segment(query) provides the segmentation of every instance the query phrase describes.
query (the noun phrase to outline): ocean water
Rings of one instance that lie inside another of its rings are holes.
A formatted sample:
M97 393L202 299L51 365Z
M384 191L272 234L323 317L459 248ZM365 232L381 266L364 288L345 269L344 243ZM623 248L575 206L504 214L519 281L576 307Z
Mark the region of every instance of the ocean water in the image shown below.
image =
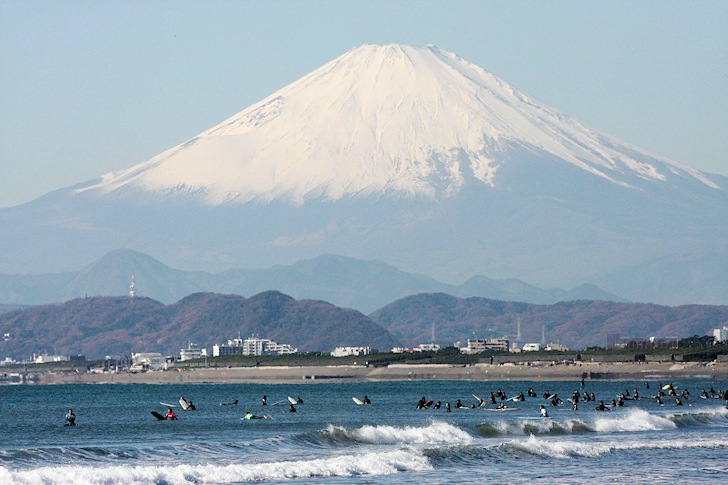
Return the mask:
M681 391L687 388L691 394L681 407L666 397L661 407L650 396L657 392L659 381L612 382L587 381L583 390L577 382L508 382L422 381L363 383L339 382L266 385L256 384L223 384L0 386L0 484L180 484L269 482L340 483L480 483L493 480L540 483L610 483L672 483L685 480L724 482L728 473L728 411L723 400L699 398L702 389L726 389L728 382L696 379L672 382ZM509 397L533 387L540 396L548 389L566 401L575 390L592 392L607 403L624 390L638 387L641 397L609 412L596 412L594 402L581 402L575 412L569 403L553 408L541 397L508 404L518 409L505 412L485 411L481 408L444 411L444 402L473 404L473 394L484 397L501 388ZM149 411L166 412L164 403L177 403L180 394L193 401L198 409L186 412L175 406L178 421L157 421ZM421 396L443 402L443 409L416 410L416 405ZM304 400L295 413L288 412L288 401L270 405L290 396ZM70 406L76 411L77 427L63 426L65 413ZM356 405L351 398L366 395L372 399L372 405ZM271 419L240 420L247 410ZM551 419L538 419L540 404L546 404ZM231 407L219 405L237 399L240 403ZM262 395L268 395L268 406L260 405Z

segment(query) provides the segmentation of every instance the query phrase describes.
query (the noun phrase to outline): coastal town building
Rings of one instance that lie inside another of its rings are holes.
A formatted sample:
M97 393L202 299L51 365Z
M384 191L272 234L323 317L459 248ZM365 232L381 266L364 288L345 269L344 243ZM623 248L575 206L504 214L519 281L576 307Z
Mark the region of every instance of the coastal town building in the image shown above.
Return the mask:
M717 328L713 330L713 335L716 343L728 342L728 327L724 326L721 328Z
M546 345L545 350L547 351L564 352L570 350L565 346L557 343L553 343L553 342Z
M185 361L203 358L207 356L207 348L201 348L194 343L190 342L187 349L180 349L180 361Z
M38 364L56 362L65 362L70 360L69 356L53 355L44 354L42 355L34 356L33 362Z
M132 364L129 370L133 371L160 370L168 368L168 359L159 353L132 353Z
M466 347L461 348L461 353L468 354L475 354L487 351L503 351L507 352L509 349L509 340L504 338L495 338L493 339L468 339Z
M358 356L368 355L371 354L371 348L362 346L347 346L343 347L337 347L331 352L331 356L335 357Z
M227 345L213 345L213 357L236 355L254 356L267 355L281 355L297 353L297 348L294 348L288 344L280 344L269 339L264 339L256 337L252 337L244 340L240 338L228 340Z
M527 343L523 346L522 350L525 352L536 351L540 351L542 346L538 343Z

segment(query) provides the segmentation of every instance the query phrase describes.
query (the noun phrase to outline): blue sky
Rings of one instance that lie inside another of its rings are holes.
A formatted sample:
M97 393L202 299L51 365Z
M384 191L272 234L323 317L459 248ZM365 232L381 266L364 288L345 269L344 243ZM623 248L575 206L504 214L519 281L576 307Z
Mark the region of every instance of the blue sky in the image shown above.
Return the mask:
M728 34L728 4L723 1L502 1L213 1L38 1L0 0L0 208L24 203L53 190L98 177L107 172L130 167L192 137L345 52L364 43L432 44L453 52L495 74L517 88L603 132L690 167L728 176Z

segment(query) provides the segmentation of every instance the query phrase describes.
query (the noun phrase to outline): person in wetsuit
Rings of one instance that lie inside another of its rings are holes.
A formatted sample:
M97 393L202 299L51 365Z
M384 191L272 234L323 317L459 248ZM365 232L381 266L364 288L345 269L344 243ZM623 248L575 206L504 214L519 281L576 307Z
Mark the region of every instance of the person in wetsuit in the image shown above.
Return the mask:
M75 419L76 421L76 417L71 408L69 408L67 413L65 417L67 427L68 426L76 426Z
M177 420L177 418L175 414L172 409L173 408L168 408L167 412L165 417L166 417L167 420Z

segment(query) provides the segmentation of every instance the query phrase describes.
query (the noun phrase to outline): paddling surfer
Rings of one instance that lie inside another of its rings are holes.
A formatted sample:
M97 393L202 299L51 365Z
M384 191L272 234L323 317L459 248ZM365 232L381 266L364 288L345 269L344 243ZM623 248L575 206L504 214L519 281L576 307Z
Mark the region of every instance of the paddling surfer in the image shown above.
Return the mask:
M168 409L165 418L168 420L176 420L178 419L171 407L169 408Z
M76 417L71 408L69 408L67 413L65 417L67 427L68 426L76 426L75 419L76 421Z

